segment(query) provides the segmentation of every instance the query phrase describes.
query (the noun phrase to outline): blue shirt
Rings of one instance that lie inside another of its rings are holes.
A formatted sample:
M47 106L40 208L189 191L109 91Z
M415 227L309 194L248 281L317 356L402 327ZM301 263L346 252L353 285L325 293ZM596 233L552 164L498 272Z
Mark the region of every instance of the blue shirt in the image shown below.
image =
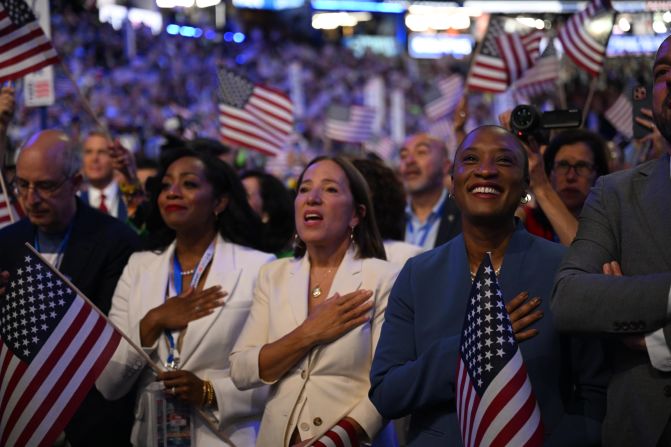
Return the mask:
M405 241L421 247L425 250L429 250L433 248L436 240L444 206L448 195L447 190L444 189L439 199L429 215L423 223L419 219L413 211L410 202L406 207L406 226Z

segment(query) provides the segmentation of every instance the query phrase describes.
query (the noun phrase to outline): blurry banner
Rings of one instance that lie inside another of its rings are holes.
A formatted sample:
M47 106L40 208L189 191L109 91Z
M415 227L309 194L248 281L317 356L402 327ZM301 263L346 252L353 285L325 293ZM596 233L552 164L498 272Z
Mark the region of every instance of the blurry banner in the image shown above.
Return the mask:
M517 79L528 69L532 66L539 53L539 45L543 35L540 31L529 28L524 32L506 33L504 28L506 17L491 15L487 30L478 53L474 56L467 81L467 86L470 90L477 91L497 93L505 91L509 85Z
M371 138L373 131L373 125L375 118L375 110L369 107L353 105L349 107L337 106L331 106L328 111L324 126L325 128L325 136L330 139L343 142L356 143L361 143Z
M606 119L612 124L615 129L628 139L633 138L633 108L632 103L626 94L622 93L617 99L606 111L605 114Z
M293 106L291 100L285 93L261 84L254 84L242 77L228 70L222 70L218 73L220 86L221 102L219 106L220 114L220 133L223 141L229 144L257 151L267 155L274 156L280 153L293 129Z
M4 299L0 300L0 445L16 445L27 446L52 445L82 401L111 357L120 341L120 336L101 314L62 279L51 266L40 259L26 247L22 264L11 275Z
M402 89L396 88L391 92L390 99L390 131L392 139L397 145L402 144L405 138L405 96Z
M513 86L515 92L518 97L531 97L550 92L556 89L556 82L559 76L560 66L558 57L552 41L550 40L542 55L536 61L535 65L526 72Z
M58 56L49 38L45 35L30 8L24 0L0 0L0 83L9 80L14 80L53 64L59 62Z
M302 76L303 67L301 63L295 61L290 63L287 70L290 88L290 97L294 107L294 116L297 118L303 118L306 112L305 103L305 94Z
M364 86L364 105L374 108L376 113L373 125L373 133L379 135L382 131L386 116L386 96L385 92L386 88L384 80L381 76L375 76L367 81Z
M485 255L474 279L467 307L458 357L456 384L456 400L457 414L464 446L541 446L544 434L540 411L519 349L514 337L512 327L489 255Z
M615 12L611 5L610 0L591 0L585 10L571 16L559 31L558 37L567 56L580 68L592 76L597 76L601 70L604 62L608 41L612 31Z
M456 108L460 100L464 93L463 88L463 78L457 74L453 74L448 77L437 82L436 86L430 89L429 94L425 97L426 103L424 107L425 114L431 121L435 121L452 113Z
M376 140L377 141L367 142L365 145L366 150L375 153L380 156L384 160L389 160L393 157L396 145L391 137L383 136Z

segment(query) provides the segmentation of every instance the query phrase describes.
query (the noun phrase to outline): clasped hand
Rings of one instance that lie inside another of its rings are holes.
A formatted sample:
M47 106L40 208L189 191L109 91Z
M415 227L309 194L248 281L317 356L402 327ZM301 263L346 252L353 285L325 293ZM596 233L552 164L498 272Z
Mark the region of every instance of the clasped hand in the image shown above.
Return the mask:
M156 379L163 382L167 393L169 393L188 403L193 406L199 406L204 402L203 389L204 382L191 372L183 370L172 370L159 372Z
M517 342L521 342L534 337L540 332L534 328L524 329L539 320L543 317L543 310L534 310L540 305L541 301L539 297L530 298L527 291L518 294L506 304L506 310L509 314L514 335Z

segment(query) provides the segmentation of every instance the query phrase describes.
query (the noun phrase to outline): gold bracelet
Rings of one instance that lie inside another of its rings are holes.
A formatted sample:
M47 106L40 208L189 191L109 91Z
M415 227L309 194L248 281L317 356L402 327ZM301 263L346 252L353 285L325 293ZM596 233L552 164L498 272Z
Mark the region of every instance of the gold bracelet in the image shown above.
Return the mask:
M207 381L203 381L202 393L201 406L205 406L207 404L208 398L208 392L209 390Z

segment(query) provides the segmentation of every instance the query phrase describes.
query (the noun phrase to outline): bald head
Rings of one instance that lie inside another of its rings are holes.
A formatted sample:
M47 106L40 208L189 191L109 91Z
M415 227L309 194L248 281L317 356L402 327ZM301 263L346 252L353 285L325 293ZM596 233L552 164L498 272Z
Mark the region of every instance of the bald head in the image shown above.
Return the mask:
M17 160L16 177L16 183L21 203L32 223L42 231L48 233L57 233L65 230L72 220L76 211L76 194L81 183L81 176L79 172L79 154L71 140L64 132L57 130L46 130L33 135L23 147Z

